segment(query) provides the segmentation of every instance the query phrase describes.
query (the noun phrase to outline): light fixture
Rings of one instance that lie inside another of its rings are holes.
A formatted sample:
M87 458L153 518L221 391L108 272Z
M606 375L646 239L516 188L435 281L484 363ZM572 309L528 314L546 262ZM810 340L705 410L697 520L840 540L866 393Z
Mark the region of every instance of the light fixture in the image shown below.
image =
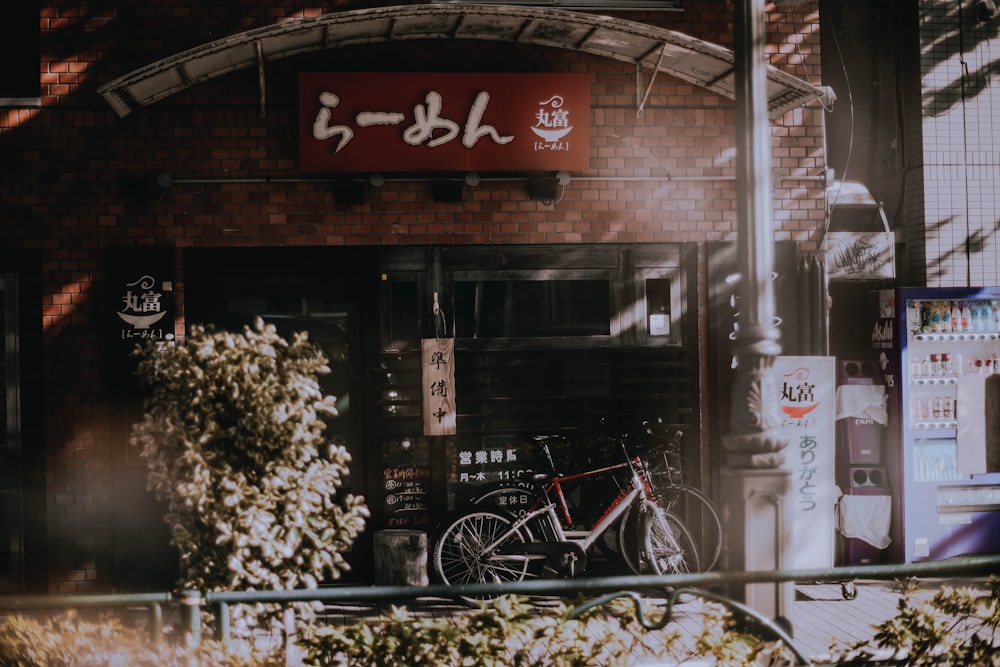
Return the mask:
M559 171L553 176L528 178L527 185L529 197L534 200L538 200L542 202L546 205L551 205L561 200L563 193L559 190L564 190L565 186L571 182L571 175L566 171Z
M437 180L432 182L431 185L433 200L438 203L454 203L461 202L463 199L465 182L458 180Z
M825 192L828 206L853 206L872 207L876 206L877 202L867 187L859 181L849 181L833 180Z
M556 198L556 193L558 184L556 179L551 177L538 177L528 179L527 184L528 195L531 199L541 201L547 205L553 203Z
M143 173L130 173L122 177L119 182L119 192L131 205L142 206L160 202L164 198L174 182L172 176L165 171L155 176Z
M476 187L480 184L481 180L480 175L476 172L467 172L464 177L465 184L470 187Z
M381 173L373 173L369 175L369 183L372 187L376 188L380 188L384 185L386 181L385 176Z
M356 181L337 181L332 184L332 189L335 199L337 207L342 209L347 207L360 205L364 203L364 190L362 182Z

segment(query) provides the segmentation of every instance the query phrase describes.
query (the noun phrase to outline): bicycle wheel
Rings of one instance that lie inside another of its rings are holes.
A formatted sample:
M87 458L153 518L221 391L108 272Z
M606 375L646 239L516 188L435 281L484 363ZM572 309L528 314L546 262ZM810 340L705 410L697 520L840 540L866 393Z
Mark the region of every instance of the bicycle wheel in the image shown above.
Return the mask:
M529 573L530 555L516 553L504 554L498 552L504 547L532 542L531 533L522 528L512 529L515 518L505 513L489 510L476 510L462 514L452 521L441 533L435 543L433 557L434 568L444 583L453 585L471 583L496 583L521 580ZM477 596L474 600L487 600L494 596ZM495 548L486 551L491 544Z
M642 574L642 561L643 541L640 537L639 528L640 519L639 518L640 512L635 511L636 505L631 505L619 520L616 543L617 553L630 571L634 574Z
M712 500L698 488L684 483L681 471L671 466L665 454L663 460L650 468L649 475L658 503L664 510L681 518L693 536L698 547L702 566L707 571L715 568L720 560L723 531L721 517Z
M642 513L642 525L640 535L643 541L643 557L640 568L648 568L653 574L682 574L700 571L698 555L693 538L681 519L652 503L645 502Z
M723 531L721 517L712 500L697 487L681 484L673 484L664 486L659 486L655 489L659 505L666 511L682 519L685 526L693 537L698 548L699 560L704 571L710 571L718 565L721 555L721 548Z

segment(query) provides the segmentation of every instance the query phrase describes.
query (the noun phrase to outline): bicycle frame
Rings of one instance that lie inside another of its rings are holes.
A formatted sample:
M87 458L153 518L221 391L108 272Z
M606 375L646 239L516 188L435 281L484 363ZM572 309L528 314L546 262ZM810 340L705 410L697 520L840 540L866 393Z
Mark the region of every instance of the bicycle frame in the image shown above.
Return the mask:
M511 535L534 520L545 515L558 542L575 542L586 552L605 531L613 525L634 503L639 496L649 493L648 485L630 462L567 476L555 477L544 489L545 498L550 501L543 506L536 507L517 519L506 532L484 548L485 553L495 550ZM568 508L560 483L626 467L632 468L632 482L630 488L622 490L590 530L576 531L565 529L556 510L557 504L548 499L548 491L552 488L556 488L559 506L568 525L572 525Z
M539 508L543 498L546 503L554 503L558 506L563 527L569 533L584 533L589 531L573 531L569 529L575 524L563 487L564 484L621 470L629 469L632 474L632 486L639 486L647 500L654 500L652 487L646 473L646 466L638 456L630 458L622 445L627 461L567 475L554 474L548 482L536 485L541 488L541 494L528 510L529 513ZM556 469L547 443L542 441L541 447L552 470ZM602 514L592 529L604 518Z
M574 523L570 508L563 489L563 485L580 480L623 469L629 467L629 463L619 463L592 470L566 475L557 476L547 483L542 490L545 499L558 505L564 526L572 526ZM555 497L555 502L549 497L550 491Z

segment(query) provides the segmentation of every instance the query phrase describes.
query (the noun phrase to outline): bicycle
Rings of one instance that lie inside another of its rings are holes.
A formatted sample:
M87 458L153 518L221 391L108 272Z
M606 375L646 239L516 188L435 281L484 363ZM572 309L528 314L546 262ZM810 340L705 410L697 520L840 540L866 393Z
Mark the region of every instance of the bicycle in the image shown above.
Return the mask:
M693 538L680 519L663 510L657 503L646 466L639 457L630 457L623 444L624 462L569 475L533 473L519 486L506 488L507 493L524 494L527 490L534 499L519 516L502 509L474 505L460 514L444 527L434 542L433 564L437 574L445 584L516 581L546 573L574 577L586 570L589 550L628 512L632 513L636 528L634 534L619 533L620 549L655 574L685 573L699 570L698 557ZM575 526L563 486L577 480L625 471L618 494L603 510L597 521L588 528ZM551 465L552 459L545 438L539 439Z
M680 459L683 431L677 430L671 440L662 450L662 459L650 467L649 473L658 503L667 511L682 518L685 524L696 538L702 566L706 572L713 569L720 563L723 531L720 514L713 501L700 489L685 482Z
M666 445L656 444L655 448L661 455L658 462L648 468L656 502L673 517L678 517L694 539L700 565L703 571L710 571L718 565L721 556L722 536L722 524L720 514L712 500L698 488L685 482L680 457L682 447L683 431L677 430ZM522 514L537 502L535 486L524 482L501 482L471 498L472 503ZM606 551L621 558L631 573L640 574L648 571L641 561L634 558L631 549L620 550L617 544L635 544L638 529L631 513L627 511L618 524L616 534L598 544ZM624 468L624 463L578 475L562 477L555 473L556 468L548 443L552 436L535 436L555 477L548 490L553 493L561 482L568 482L597 473ZM566 530L571 530L575 519L564 504L561 516ZM651 427L646 424L645 435L652 435Z

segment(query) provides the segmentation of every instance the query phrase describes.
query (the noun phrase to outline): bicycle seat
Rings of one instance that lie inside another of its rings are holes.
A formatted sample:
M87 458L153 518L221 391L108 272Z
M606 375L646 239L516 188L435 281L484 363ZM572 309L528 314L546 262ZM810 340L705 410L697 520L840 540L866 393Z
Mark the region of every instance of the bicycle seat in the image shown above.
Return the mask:
M551 473L537 472L532 472L525 476L526 481L536 485L545 486L557 475Z

